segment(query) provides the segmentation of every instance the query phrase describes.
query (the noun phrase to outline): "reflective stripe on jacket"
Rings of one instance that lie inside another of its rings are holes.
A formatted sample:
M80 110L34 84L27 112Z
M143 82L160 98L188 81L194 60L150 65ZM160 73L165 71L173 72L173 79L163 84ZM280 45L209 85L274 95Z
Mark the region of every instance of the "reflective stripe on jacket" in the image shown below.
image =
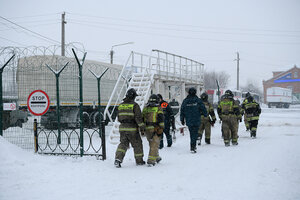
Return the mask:
M144 122L146 125L146 129L147 131L151 131L155 129L156 126L158 126L163 129L164 127L164 119L163 112L162 108L158 105L156 106L152 106L146 105L146 106L143 110L142 114Z

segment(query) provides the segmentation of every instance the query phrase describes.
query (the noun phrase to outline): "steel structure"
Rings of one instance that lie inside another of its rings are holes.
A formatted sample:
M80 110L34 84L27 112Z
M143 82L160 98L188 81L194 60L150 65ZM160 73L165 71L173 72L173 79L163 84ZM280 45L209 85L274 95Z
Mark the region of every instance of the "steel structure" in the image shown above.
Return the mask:
M185 57L158 50L152 50L151 54L147 55L135 52L131 52L129 57L124 66L110 98L107 106L104 112L104 116L108 118L114 124L110 134L110 139L111 143L117 143L119 136L118 128L119 124L118 121L113 119L114 110L122 100L127 90L131 88L135 88L139 96L136 99L142 110L151 93L162 93L166 100L175 99L180 102L186 97L186 89L192 86L197 88L199 94L204 88L204 64ZM113 110L109 110L108 107L113 107Z

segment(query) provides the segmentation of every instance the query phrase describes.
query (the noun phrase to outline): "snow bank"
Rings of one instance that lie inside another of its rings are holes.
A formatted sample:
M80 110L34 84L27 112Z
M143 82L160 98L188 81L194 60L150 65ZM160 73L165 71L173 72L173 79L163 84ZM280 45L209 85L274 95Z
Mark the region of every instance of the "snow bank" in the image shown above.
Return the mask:
M114 154L116 149L115 145L107 144L108 159L104 161L97 160L93 157L80 158L36 155L30 152L26 152L0 138L0 200L45 200L62 199L67 200L96 199L107 200L132 199L169 199L230 200L234 199L245 200L277 200L300 199L300 133L299 129L300 111L287 110L283 112L273 109L263 109L256 139L251 139L242 122L239 128L239 146L225 147L221 137L220 124L216 124L212 131L212 144L198 146L198 154L189 154L189 136L187 132L184 136L177 133L177 140L171 148L164 148L159 152L163 159L161 163L154 167L140 166L135 165L132 149L129 149L123 162L122 168L118 169L113 166ZM148 142L143 138L145 160L148 153Z

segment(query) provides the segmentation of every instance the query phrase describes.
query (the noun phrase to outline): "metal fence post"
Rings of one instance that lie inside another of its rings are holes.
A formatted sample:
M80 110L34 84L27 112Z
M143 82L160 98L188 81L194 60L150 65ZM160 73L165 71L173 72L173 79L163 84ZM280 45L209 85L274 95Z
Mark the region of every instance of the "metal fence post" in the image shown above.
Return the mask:
M1 67L0 72L0 136L3 136L3 100L2 95L3 95L2 91L3 93L2 88L2 74L4 69L8 64L14 57L16 55L14 55Z
M102 130L101 134L102 133L101 137L102 145L102 156L103 160L106 160L106 145L105 130L105 121L100 122L102 123L102 124L101 128L102 126Z
M96 75L93 71L89 70L96 78L97 79L98 97L98 104L99 122L99 136L101 137L102 145L102 150L103 160L107 159L106 158L106 154L105 137L105 125L102 121L103 119L101 113L101 99L100 86L100 82L103 75L107 72L108 68L106 68L104 72L99 76Z
M80 156L82 157L84 152L83 133L83 88L82 71L82 67L87 53L85 51L82 61L81 65L80 62L76 54L74 49L72 48L73 53L76 59L79 69L79 97L80 115Z
M57 103L56 107L57 117L57 124L58 134L57 143L60 144L61 144L61 133L60 128L61 130L60 121L60 104L59 87L59 78L60 74L65 68L69 63L68 61L59 71L56 71L54 70L46 64L46 65L54 74L56 78L56 95Z
M34 119L34 124L33 128L34 132L34 145L35 153L39 152L38 151L38 141L37 126L37 119Z

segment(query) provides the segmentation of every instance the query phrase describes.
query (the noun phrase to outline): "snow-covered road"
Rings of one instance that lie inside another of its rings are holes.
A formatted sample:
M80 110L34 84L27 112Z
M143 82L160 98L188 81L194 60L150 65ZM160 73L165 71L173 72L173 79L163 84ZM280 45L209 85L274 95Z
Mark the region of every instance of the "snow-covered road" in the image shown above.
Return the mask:
M103 200L136 199L166 199L233 200L275 200L300 199L300 108L282 109L272 109L264 108L259 123L257 139L251 139L245 129L244 124L240 122L239 135L239 146L225 147L221 137L220 124L216 124L212 131L212 144L198 147L198 154L190 154L189 149L189 136L187 132L184 136L177 133L177 140L171 148L164 148L159 152L163 159L161 163L154 167L136 166L134 161L132 149L127 152L122 168L118 169L113 166L114 156L116 146L108 143L107 148L108 157L106 161L97 160L93 157L87 157L79 158L37 155L23 150L9 143L0 136L0 200L56 200L99 199ZM143 137L145 160L148 153L148 143Z

